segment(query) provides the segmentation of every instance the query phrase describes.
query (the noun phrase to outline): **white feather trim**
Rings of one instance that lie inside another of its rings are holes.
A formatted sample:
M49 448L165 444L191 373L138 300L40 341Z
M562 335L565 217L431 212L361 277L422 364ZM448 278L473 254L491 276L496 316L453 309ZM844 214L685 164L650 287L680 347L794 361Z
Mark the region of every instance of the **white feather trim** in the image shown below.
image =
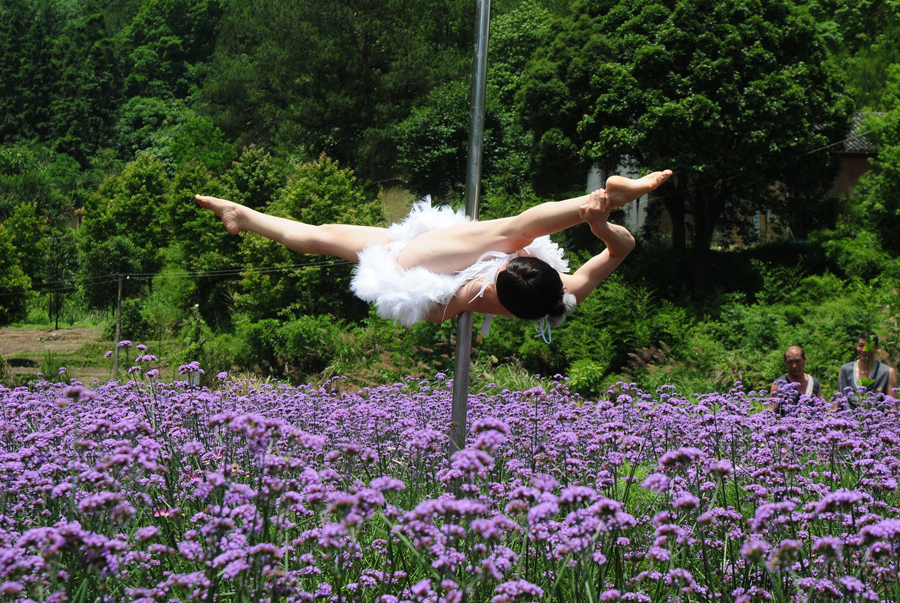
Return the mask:
M426 318L434 308L447 305L457 291L469 281L480 278L484 280L479 296L489 284L493 283L501 266L517 255L498 252L486 252L476 263L460 272L452 274L437 274L422 268L403 270L396 264L396 257L410 241L421 234L470 220L460 211L455 211L446 206L432 208L429 199L416 204L403 222L389 226L390 243L386 245L370 245L359 253L359 261L351 282L351 290L360 298L376 305L378 315L408 327ZM568 272L568 262L563 256L563 250L547 237L541 237L525 248L526 254L539 258L558 271Z

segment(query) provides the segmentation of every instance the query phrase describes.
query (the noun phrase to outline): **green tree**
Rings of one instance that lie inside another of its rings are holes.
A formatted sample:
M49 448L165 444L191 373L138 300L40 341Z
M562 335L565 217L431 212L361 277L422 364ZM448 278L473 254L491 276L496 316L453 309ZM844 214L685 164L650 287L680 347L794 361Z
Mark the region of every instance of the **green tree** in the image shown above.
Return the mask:
M83 231L79 237L78 260L79 271L78 276L79 287L85 292L85 299L90 307L98 309L109 309L117 303L119 276L140 273L144 268L145 253L128 236L116 235L106 239L96 240L85 237ZM122 276L122 285L123 297L136 295L143 288L143 281Z
M64 33L54 40L54 56L55 80L51 105L51 138L54 148L73 157L82 165L87 165L89 156L106 144L109 139L121 96L121 77L117 44L106 34L104 18L100 13L88 13L68 20Z
M165 200L170 184L161 161L148 154L140 154L136 160L128 164L120 175L109 178L98 190L94 204L87 209L84 225L90 237L96 241L118 235L128 236L140 247L153 254L165 243L165 237L160 212Z
M169 98L185 98L195 91L202 82L206 73L205 65L212 54L222 13L221 3L217 0L147 0L141 4L138 12L132 21L121 33L127 53L128 74L124 83L126 94L130 96Z
M300 148L312 158L324 151L368 178L394 176L390 168L395 153L393 127L407 116L414 101L443 81L460 77L471 69L472 3L461 0L444 0L428 3L406 0L265 0L228 3L210 77L203 89L203 98L217 108L218 120L227 134L242 143L260 142L274 148Z
M419 195L434 194L441 197L450 196L461 197L465 186L467 151L470 116L471 85L468 80L449 82L434 89L421 106L412 110L411 115L398 126L398 169L405 174L405 179L409 187ZM492 111L490 106L486 116L485 147L493 143L491 123ZM489 165L484 165L485 171L489 171Z
M194 280L184 267L187 259L178 245L168 247L166 254L166 261L162 269L153 279L150 295L142 302L141 313L156 335L159 345L157 350L162 351L163 339L174 332L175 328L188 317L195 288Z
M535 135L535 159L554 168L539 170L544 189L572 187L592 163L612 170L626 157L645 168L671 167L677 175L660 194L672 220L674 245L684 247L686 214L691 216L693 241L698 255L697 276L704 277L714 228L722 216L737 217L759 207L781 208L786 196L797 198L814 193L829 181L829 154L819 150L844 136L850 110L839 84L825 66L825 50L812 20L784 0L646 0L631 2L581 0L574 4L572 17L558 20L555 36L528 68L527 81L519 95L520 105Z
M883 104L888 110L881 114L870 115L866 122L867 137L876 146L877 156L872 159L873 169L862 177L855 198L851 200L850 223L857 225L863 225L878 234L881 245L895 255L900 253L900 243L896 235L900 222L900 200L896 194L900 184L900 64L891 66L886 77L887 83ZM858 239L854 238L852 244L860 245Z
M484 189L495 200L499 197L519 197L531 191L528 176L531 134L522 127L515 105L515 96L522 84L526 63L545 38L552 15L535 0L527 0L509 12L500 14L492 20L489 51L489 67L487 75L486 106L482 178L491 184ZM465 185L468 140L471 122L471 78L459 78L441 85L432 90L397 128L398 158L396 164L411 189L419 195L432 194L461 198ZM500 215L507 215L520 207L498 208Z
M104 308L115 301L117 292L116 274L155 273L161 262L160 251L167 239L163 224L163 207L171 184L160 160L148 154L143 154L126 166L121 174L110 177L88 201L79 243L80 275L82 283L92 285L87 298L93 307ZM129 279L125 293L132 294L140 288L134 279Z
M809 0L803 3L813 17L830 51L829 70L842 74L847 82L847 87L860 107L881 108L880 101L885 88L885 72L890 65L900 62L900 13L894 0Z
M134 97L124 104L115 128L119 156L130 161L140 152L146 152L160 158L169 173L174 174L189 161L196 161L215 173L222 173L234 158L235 153L231 144L225 140L222 131L213 124L212 119L201 115L187 106L183 100L175 99L164 100L159 98Z
M225 141L222 131L214 125L212 119L203 116L193 115L175 131L169 150L174 165L177 169L190 161L195 161L215 173L222 173L234 158L234 150L230 144Z
M47 227L46 221L38 214L36 203L20 203L13 211L12 215L5 221L4 226L8 229L10 241L15 248L15 254L22 269L32 282L43 280L42 268L45 259L42 247L45 231Z
M882 33L898 24L898 13L896 3L891 0L807 0L799 4L806 7L815 20L823 38L836 54L853 55L876 43Z
M54 319L57 329L65 297L74 287L74 282L77 275L77 236L75 231L67 227L48 227L41 242L43 261L41 273L48 295L49 316Z
M79 166L68 156L52 152L42 145L20 145L16 146L0 147L0 220L5 219L11 215L20 204L34 204L36 214L46 221L58 225L68 223L71 217L73 201L81 187L81 175Z
M224 180L228 189L229 198L253 209L259 209L274 200L276 193L284 184L284 168L271 155L255 145L249 145L243 149L239 158L225 175Z
M120 98L121 78L115 42L107 35L103 16L92 9L91 2L60 2L52 0L37 2L3 0L0 4L0 91L0 143L38 140L51 145L54 149L70 154L82 165L86 165L88 156L107 142Z
M40 137L46 139L50 132L51 107L56 81L53 58L53 40L62 30L65 21L50 2L33 3L16 0L3 0L0 4L0 80L3 84L0 88L0 143L6 144Z
M236 306L255 320L287 315L331 313L343 318L359 318L366 315L367 307L349 292L351 265L341 260L319 256L300 256L278 243L253 235L243 236L241 248L244 259L244 270L241 283L242 293L236 298ZM349 169L342 169L337 162L323 156L316 162L294 164L289 171L287 183L280 195L265 211L271 214L295 219L311 224L342 223L372 226L380 221L380 207Z
M0 224L0 326L6 325L14 321L23 319L27 311L27 298L30 291L30 281L21 268L7 230L4 226Z
M192 273L193 289L189 303L198 305L200 313L208 323L220 326L230 321L232 291L236 288L237 272L240 266L240 238L228 234L215 214L199 207L193 195L199 192L223 197L223 186L214 179L209 170L197 161L192 161L183 166L176 174L165 207L165 213L172 241L170 250L181 258L180 265Z
M885 29L875 40L871 45L862 47L856 55L845 62L846 74L848 90L853 94L858 106L869 107L875 109L886 109L881 100L885 92L886 72L893 65L900 63L900 23L895 16L894 25Z
M163 99L156 97L143 97L137 96L129 99L122 105L117 123L114 128L116 145L120 157L128 161L133 160L139 152L145 151L158 157L166 157L173 138L173 128L187 120L190 111L181 99Z

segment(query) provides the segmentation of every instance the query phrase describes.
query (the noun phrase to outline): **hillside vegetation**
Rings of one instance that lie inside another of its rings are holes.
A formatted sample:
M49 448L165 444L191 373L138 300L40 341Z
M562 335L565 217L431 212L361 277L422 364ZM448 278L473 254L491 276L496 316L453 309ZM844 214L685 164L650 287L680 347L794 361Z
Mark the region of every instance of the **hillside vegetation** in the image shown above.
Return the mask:
M414 198L427 194L455 206L461 202L465 176L474 2L458 0L263 0L251 3L228 0L0 0L0 325L102 323L106 342L114 338L113 310L122 285L122 338L164 344L170 367L196 360L211 371L230 370L299 381L349 374L359 385L452 369L454 324L420 325L408 331L384 322L348 292L351 265L328 258L298 255L256 236L231 236L191 199L196 192L226 197L270 213L306 221L382 225L402 217ZM830 389L859 329L876 330L889 363L900 360L898 314L900 187L900 17L892 2L754 0L500 0L493 2L481 216L506 216L542 201L582 194L590 168L674 169L676 176L650 203L653 228L639 234L639 249L545 345L523 321L496 321L489 336L477 340L472 351L477 374L526 379L528 374L567 375L576 391L594 394L620 379L649 387L672 382L706 392L739 381L758 389L783 372L780 357L787 344L805 345L812 372ZM849 198L829 198L839 150L855 113L864 114L862 132L878 151L872 167ZM810 232L809 240L756 243L750 217L767 209L778 215L785 232ZM577 266L603 248L585 227L557 237ZM741 246L724 245L715 233L736 233Z

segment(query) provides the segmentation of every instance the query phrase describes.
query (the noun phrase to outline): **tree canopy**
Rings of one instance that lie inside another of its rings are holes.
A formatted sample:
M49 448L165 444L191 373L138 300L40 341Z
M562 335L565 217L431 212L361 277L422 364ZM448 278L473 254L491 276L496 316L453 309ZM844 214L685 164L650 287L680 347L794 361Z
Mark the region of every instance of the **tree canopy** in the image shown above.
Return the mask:
M556 187L565 189L592 164L611 169L628 159L642 168L672 168L677 176L660 194L672 219L675 246L684 246L687 215L697 251L709 250L715 225L753 207L780 207L785 197L815 194L828 182L829 154L819 151L845 135L850 107L835 76L825 68L825 48L811 19L785 0L644 0L639 2L593 1L575 2L571 16L557 21L554 35L529 66L518 102L535 135L535 160L544 167L537 177L557 179ZM553 190L554 183L544 183L543 190Z

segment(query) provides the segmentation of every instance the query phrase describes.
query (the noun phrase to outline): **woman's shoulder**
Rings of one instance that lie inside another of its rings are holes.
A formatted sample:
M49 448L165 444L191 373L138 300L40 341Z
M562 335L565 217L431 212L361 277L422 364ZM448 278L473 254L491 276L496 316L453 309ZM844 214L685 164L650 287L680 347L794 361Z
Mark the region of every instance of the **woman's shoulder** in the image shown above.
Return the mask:
M474 279L469 281L460 287L455 296L455 300L459 305L459 313L469 311L486 314L491 314L509 316L509 311L501 304L494 284L489 284L482 292L482 283L483 279Z

